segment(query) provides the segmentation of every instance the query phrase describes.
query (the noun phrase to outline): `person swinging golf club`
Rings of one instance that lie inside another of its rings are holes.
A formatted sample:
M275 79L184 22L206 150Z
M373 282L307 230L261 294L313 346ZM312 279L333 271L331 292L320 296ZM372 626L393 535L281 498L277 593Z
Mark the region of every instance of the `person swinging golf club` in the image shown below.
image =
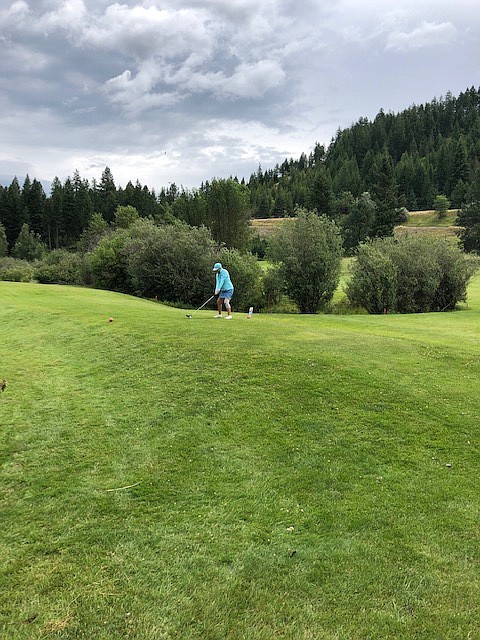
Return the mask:
M224 305L227 312L226 320L232 319L230 301L234 291L234 287L230 278L229 272L224 268L223 268L221 263L218 262L213 265L213 270L216 274L216 282L215 295L218 295L217 304L218 313L214 318L222 318L222 306Z

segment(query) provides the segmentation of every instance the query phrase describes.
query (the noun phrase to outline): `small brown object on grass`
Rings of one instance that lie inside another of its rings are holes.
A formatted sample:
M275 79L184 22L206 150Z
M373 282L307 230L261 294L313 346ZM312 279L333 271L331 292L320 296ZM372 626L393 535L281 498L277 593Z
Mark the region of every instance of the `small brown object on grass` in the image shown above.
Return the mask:
M143 482L144 481L141 481L136 483L122 487L110 489L106 489L105 491L107 492L111 492L120 491L131 488L137 486Z
M0 388L2 392L4 392L6 388L8 383L7 382L4 378L0 383Z

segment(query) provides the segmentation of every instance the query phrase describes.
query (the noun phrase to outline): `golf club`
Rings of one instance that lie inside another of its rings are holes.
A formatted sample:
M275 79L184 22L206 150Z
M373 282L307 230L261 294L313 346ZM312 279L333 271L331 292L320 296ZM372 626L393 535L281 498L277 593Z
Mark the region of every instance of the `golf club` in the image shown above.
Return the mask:
M208 304L215 296L215 294L214 294L207 300L197 309L194 311L196 312L200 310ZM186 314L187 319L188 318L190 318L193 316L190 314Z

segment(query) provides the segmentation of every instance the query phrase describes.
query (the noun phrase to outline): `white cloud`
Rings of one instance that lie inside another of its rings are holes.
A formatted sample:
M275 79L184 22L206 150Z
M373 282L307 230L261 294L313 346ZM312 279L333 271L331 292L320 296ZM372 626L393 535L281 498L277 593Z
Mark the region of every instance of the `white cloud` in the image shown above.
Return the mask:
M440 46L452 43L457 37L458 33L456 28L450 22L437 24L430 22L424 22L410 32L394 32L390 34L386 45L386 49L395 51L406 52L432 46Z
M52 61L51 57L40 52L32 50L32 48L22 44L11 42L4 37L0 37L0 55L4 66L23 73L36 73L47 68Z
M171 59L181 56L187 56L193 50L203 50L205 56L212 49L214 34L205 16L192 9L170 10L138 6L130 7L126 5L113 4L106 9L104 16L99 16L83 30L80 40L83 45L129 54L140 60L154 56L164 59Z
M210 93L222 99L233 99L237 98L244 99L255 99L260 98L271 89L280 85L284 82L286 74L277 61L268 60L263 60L253 63L243 63L237 66L232 74L228 76L222 72L199 74L192 75L182 86L193 92L205 92Z
M56 10L46 13L36 25L38 29L49 32L55 29L65 29L68 31L75 31L79 25L83 24L87 16L87 11L83 0L64 0Z
M17 20L28 13L29 9L28 4L23 0L18 0L13 2L8 9L4 9L0 11L0 24L5 23L11 18Z
M220 95L229 97L250 98L254 99L264 96L269 90L278 86L284 82L286 75L280 64L272 60L262 60L252 63L242 63L236 68L234 73L231 77L226 79L220 90Z
M78 38L82 45L105 50L118 51L132 58L133 66L105 82L105 94L112 103L120 106L130 113L138 113L143 110L173 105L193 93L210 93L214 99L260 99L271 89L280 86L287 76L279 60L272 60L263 52L273 47L264 45L270 39L263 37L272 27L264 21L257 21L256 29L248 31L248 38L231 32L231 26L205 10L209 7L224 8L228 15L235 15L239 11L248 13L253 6L250 0L246 0L233 11L223 2L203 2L189 8L172 9L121 5L115 4L108 7L104 14L86 27ZM261 44L261 51L252 46L247 48L247 40L251 43L257 39ZM227 67L235 61L232 71Z
M136 115L146 110L161 107L170 106L181 100L181 96L176 91L154 91L155 85L162 79L163 73L162 68L153 61L147 61L141 67L139 72L134 76L130 70L125 70L122 74L107 81L104 88L106 94L113 103L121 106L127 111Z

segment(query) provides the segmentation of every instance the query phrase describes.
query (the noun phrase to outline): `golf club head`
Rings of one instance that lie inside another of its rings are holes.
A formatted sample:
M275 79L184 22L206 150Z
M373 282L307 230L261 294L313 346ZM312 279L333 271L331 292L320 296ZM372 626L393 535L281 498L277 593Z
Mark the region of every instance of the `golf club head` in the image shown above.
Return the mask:
M186 314L186 318L191 318L193 317L189 314Z

